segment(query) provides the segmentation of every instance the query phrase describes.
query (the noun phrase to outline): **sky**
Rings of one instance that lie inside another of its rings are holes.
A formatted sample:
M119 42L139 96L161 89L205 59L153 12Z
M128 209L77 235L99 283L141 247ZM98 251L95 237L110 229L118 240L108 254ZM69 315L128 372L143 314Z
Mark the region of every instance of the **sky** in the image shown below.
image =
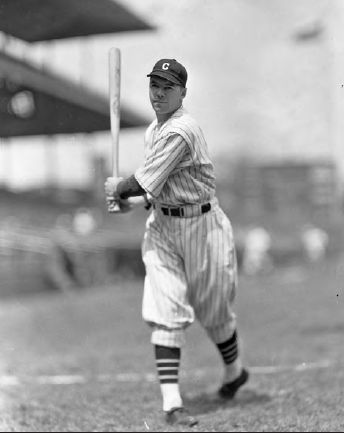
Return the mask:
M74 80L82 82L108 96L108 51L113 45L121 49L121 100L128 106L153 121L154 115L149 103L147 74L159 58L175 58L186 66L189 76L185 107L199 122L207 138L210 152L215 161L233 160L246 151L277 158L287 154L301 156L309 155L309 147L303 146L303 142L313 142L312 155L321 156L328 154L326 112L321 108L312 111L313 107L325 107L328 90L323 82L311 77L329 77L328 62L326 58L318 60L319 54L328 40L321 41L313 47L294 47L292 40L293 32L328 16L329 2L325 0L304 0L292 3L273 0L119 0L124 5L158 28L154 31L129 32L80 38L52 43L35 43L25 55ZM51 178L67 184L82 185L90 179L92 169L89 159L83 156L103 155L111 161L111 142L108 132L87 136L64 136L55 138L52 152L47 159L46 139L38 137L12 140L11 150L1 148L0 173L6 174L9 184L14 188L25 188ZM120 131L120 174L131 174L143 160L143 127ZM297 84L310 87L301 97ZM303 67L305 71L301 82L298 78ZM298 98L297 105L292 100Z

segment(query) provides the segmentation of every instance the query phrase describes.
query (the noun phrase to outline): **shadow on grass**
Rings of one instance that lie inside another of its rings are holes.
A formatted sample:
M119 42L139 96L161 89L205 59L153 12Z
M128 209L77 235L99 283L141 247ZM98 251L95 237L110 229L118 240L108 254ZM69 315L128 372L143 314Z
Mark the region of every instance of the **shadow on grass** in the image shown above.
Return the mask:
M253 404L255 405L260 404L265 404L271 401L272 397L269 394L248 389L249 390L242 390L234 399L228 400L221 398L214 392L206 392L201 394L190 396L183 396L184 402L192 414L203 414L217 411L218 409L223 408L241 407Z

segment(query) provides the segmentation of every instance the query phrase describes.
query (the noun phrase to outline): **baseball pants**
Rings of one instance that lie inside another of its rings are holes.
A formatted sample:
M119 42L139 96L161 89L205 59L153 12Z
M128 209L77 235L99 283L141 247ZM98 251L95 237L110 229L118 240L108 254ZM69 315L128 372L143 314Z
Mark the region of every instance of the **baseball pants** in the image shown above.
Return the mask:
M165 216L159 208L153 210L146 222L146 229L142 247L142 255L146 271L142 308L143 319L153 328L151 340L153 344L171 347L182 347L185 341L185 329L197 319L215 343L221 343L230 337L236 328L236 317L233 311L233 305L237 284L237 264L232 227L230 221L214 198L210 212L190 217Z

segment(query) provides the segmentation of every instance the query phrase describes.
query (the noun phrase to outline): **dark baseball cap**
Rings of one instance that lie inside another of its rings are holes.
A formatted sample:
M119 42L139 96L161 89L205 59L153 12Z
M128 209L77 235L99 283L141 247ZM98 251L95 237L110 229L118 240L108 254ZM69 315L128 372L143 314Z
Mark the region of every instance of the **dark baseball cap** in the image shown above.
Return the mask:
M151 73L147 75L147 77L156 76L166 79L176 84L180 85L184 87L186 86L187 78L187 72L184 66L178 62L174 59L161 59L155 64Z

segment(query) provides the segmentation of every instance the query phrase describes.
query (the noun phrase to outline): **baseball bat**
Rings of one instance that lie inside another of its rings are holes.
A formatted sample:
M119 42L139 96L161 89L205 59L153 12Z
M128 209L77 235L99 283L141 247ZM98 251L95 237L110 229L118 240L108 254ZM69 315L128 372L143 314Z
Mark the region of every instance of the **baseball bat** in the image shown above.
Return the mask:
M113 47L109 49L109 93L110 115L111 138L112 148L112 177L119 177L119 142L120 120L120 95L121 73L121 52L119 48ZM113 199L108 199L108 208L110 212L119 212L119 204Z

